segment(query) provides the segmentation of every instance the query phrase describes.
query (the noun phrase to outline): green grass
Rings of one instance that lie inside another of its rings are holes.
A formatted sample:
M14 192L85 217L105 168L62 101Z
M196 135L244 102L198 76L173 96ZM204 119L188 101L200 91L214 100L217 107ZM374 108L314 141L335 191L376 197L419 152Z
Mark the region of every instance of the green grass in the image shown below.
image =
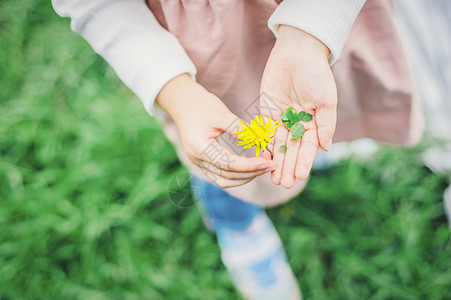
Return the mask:
M157 123L147 115L139 102L120 82L104 61L96 55L84 41L69 30L69 22L56 16L48 1L21 1L3 0L0 6L0 299L238 299L237 295L220 261L219 251L213 235L204 229L198 211L193 207L182 209L169 202L167 187L174 176L184 171ZM292 265L306 299L451 299L451 252L450 233L444 216L441 197L446 181L423 167L417 150L382 148L370 163L350 159L328 171L316 172L305 191L290 203L269 211L285 244Z

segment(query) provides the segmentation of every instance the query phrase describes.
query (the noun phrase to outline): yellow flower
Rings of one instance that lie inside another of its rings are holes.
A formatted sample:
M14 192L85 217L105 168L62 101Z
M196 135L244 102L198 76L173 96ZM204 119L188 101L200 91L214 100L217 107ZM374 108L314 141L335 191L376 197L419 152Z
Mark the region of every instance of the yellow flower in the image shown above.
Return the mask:
M264 113L259 116L257 115L253 121L252 119L249 126L240 121L241 127L242 125L241 131L236 131L238 139L243 140L237 144L238 146L245 145L244 149L256 146L256 156L258 157L260 153L260 149L265 149L268 143L271 143L276 129L280 124L276 121L272 121L270 117L266 123L264 121Z

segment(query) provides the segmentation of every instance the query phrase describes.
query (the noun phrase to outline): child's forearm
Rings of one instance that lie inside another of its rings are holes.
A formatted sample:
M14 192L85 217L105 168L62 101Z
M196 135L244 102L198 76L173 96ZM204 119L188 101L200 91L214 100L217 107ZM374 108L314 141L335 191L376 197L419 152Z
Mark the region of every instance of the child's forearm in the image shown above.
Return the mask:
M318 39L312 35L304 31L294 27L286 25L280 25L278 33L278 37L275 46L294 49L298 55L298 57L302 53L308 55L312 55L316 57L322 56L327 60L330 53L329 48L322 42Z

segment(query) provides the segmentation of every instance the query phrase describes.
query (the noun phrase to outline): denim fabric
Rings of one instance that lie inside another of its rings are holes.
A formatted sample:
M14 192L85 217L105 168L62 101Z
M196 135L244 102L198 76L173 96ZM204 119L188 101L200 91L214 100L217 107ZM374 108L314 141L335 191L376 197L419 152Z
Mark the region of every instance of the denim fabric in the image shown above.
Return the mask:
M236 230L243 230L249 227L255 216L257 214L263 210L263 208L254 204L250 204L228 194L225 190L214 184L208 182L194 175L191 178L191 187L199 201L201 206L203 206L203 211L207 218L207 224L212 226L211 230L216 230L221 227Z

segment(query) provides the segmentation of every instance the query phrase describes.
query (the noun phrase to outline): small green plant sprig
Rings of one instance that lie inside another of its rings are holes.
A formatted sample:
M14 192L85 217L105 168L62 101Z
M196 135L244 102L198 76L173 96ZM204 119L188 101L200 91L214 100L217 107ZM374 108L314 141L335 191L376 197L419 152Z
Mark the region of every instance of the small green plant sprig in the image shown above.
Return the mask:
M289 107L286 111L282 113L281 120L284 125L290 130L292 136L290 140L299 141L304 134L305 130L303 125L300 121L306 122L311 121L313 117L309 114L304 111L296 112L293 107ZM287 149L286 145L281 145L280 150L285 154Z

